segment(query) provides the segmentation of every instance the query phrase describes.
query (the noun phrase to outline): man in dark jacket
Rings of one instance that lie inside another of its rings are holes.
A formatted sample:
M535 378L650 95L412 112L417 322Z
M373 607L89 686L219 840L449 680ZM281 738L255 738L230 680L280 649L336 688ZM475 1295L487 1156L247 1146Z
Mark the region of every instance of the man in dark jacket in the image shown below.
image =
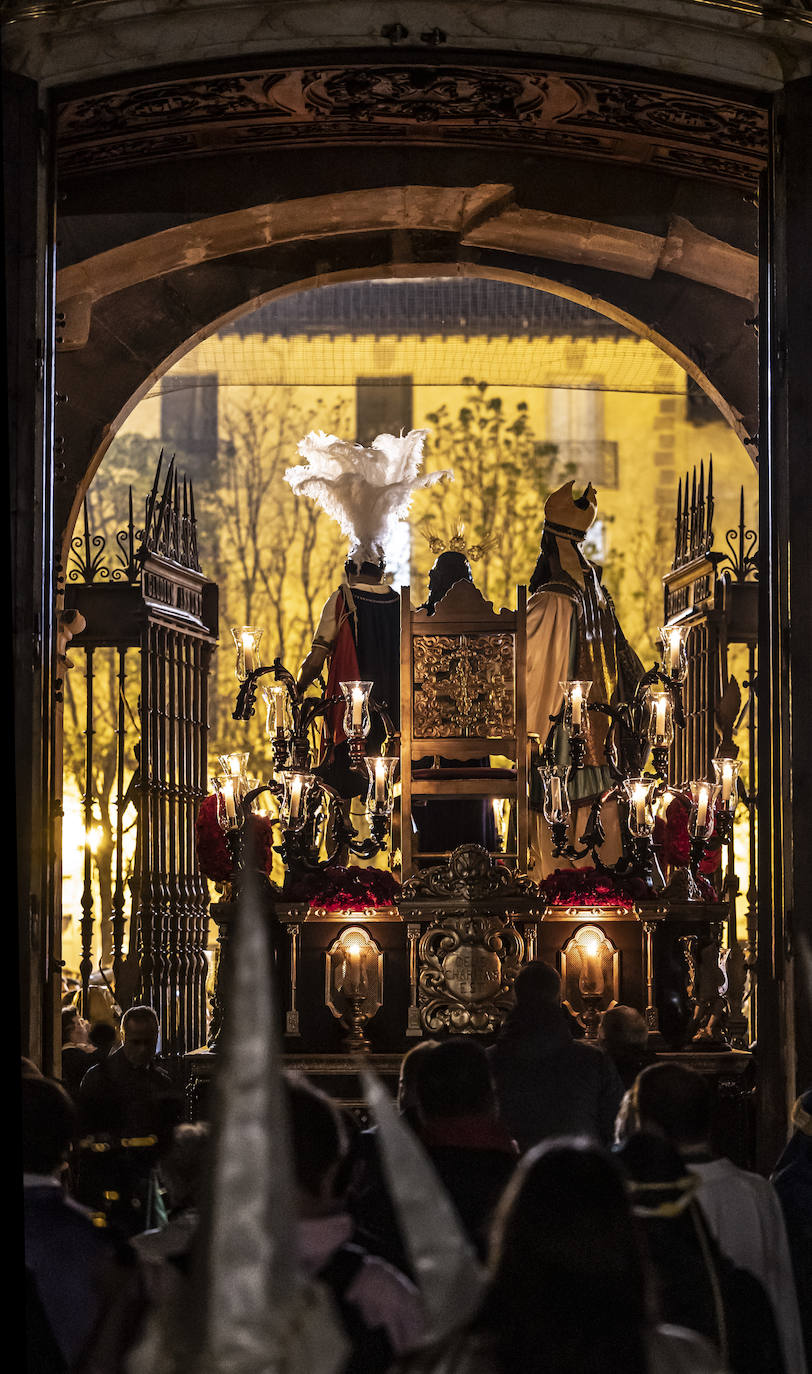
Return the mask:
M420 1118L418 1133L458 1213L464 1227L482 1259L487 1258L492 1218L517 1162L518 1150L509 1132L498 1118L494 1089L485 1048L469 1038L455 1037L440 1043L417 1060L416 1092Z
M126 1322L133 1309L140 1314L141 1290L134 1255L92 1215L64 1194L63 1177L75 1127L75 1109L62 1085L41 1076L22 1078L27 1368L32 1371L73 1371L95 1341L106 1313L118 1300L117 1314Z
M82 1081L79 1096L80 1136L79 1199L87 1205L104 1211L129 1236L159 1224L152 1210L157 1197L154 1167L162 1151L170 1144L172 1129L181 1117L182 1102L168 1074L155 1064L159 1027L153 1008L131 1007L122 1020L123 1045L87 1072Z
M499 1037L488 1052L496 1088L500 1116L523 1153L545 1138L562 1134L587 1135L606 1145L612 1142L615 1117L623 1095L622 1082L611 1060L596 1046L585 1040L573 1040L562 1004L560 975L551 965L535 960L521 969L514 986L516 1005Z

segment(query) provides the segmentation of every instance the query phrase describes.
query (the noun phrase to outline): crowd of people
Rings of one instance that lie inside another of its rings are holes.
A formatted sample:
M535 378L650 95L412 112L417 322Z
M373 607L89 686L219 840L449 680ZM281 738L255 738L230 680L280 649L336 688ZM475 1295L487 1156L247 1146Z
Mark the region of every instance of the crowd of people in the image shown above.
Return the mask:
M574 1035L555 969L538 962L525 966L515 982L515 1009L488 1049L472 1036L420 1041L402 1060L396 1109L428 1160L438 1195L449 1200L476 1278L475 1301L450 1312L441 1337L427 1320L426 1257L416 1258L408 1203L393 1185L383 1120L364 1126L301 1076L284 1075L299 1267L326 1292L346 1341L343 1374L706 1374L802 1374L812 1366L812 1092L796 1103L791 1138L769 1181L712 1154L712 1097L706 1078L673 1058L651 1054L639 1014L619 1006L606 1013L597 1044ZM31 1373L124 1374L150 1315L173 1306L192 1324L199 1320L200 1258L205 1249L214 1135L205 1123L184 1123L179 1091L157 1062L159 1026L153 1009L134 1006L116 1029L88 1028L71 1008L64 1016L63 1082L48 1079L24 1061L22 1085L27 1359ZM441 1283L439 1250L434 1282Z

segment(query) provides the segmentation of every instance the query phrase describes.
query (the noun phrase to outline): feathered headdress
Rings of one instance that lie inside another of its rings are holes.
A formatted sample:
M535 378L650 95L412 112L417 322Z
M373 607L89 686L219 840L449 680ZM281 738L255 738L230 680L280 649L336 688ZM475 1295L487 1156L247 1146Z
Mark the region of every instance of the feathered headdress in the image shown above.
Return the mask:
M381 434L367 448L320 432L312 432L299 442L298 451L308 463L286 470L285 479L297 495L305 495L316 501L327 514L337 522L350 541L349 557L358 564L383 561L397 521L407 514L414 491L454 476L447 470L425 474L419 473L427 430L414 430L403 436Z

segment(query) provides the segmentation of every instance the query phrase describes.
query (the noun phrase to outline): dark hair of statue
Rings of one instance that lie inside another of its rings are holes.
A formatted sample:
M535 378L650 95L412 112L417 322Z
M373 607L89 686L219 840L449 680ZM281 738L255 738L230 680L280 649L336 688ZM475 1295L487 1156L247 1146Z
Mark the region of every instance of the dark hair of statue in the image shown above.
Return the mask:
M649 1321L648 1278L621 1171L607 1153L585 1138L550 1140L525 1155L504 1195L494 1225L490 1266L492 1281L476 1321L477 1329L490 1338L500 1374L646 1374L645 1332Z
M429 614L433 614L437 605L454 585L463 580L473 583L473 575L468 559L460 552L453 550L446 550L438 556L429 573L429 587L427 600L421 609L426 609Z

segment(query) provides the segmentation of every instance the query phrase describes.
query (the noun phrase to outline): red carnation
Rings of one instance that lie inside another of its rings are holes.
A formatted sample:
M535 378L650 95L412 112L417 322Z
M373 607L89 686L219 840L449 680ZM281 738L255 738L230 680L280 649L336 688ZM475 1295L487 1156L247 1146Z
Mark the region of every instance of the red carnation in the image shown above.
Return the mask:
M196 821L196 847L198 862L203 876L215 883L226 883L232 879L232 861L223 832L217 820L217 796L211 793L201 802ZM273 860L273 827L269 818L252 814L247 820L245 840L246 845L254 844L259 869L266 874L270 873Z

